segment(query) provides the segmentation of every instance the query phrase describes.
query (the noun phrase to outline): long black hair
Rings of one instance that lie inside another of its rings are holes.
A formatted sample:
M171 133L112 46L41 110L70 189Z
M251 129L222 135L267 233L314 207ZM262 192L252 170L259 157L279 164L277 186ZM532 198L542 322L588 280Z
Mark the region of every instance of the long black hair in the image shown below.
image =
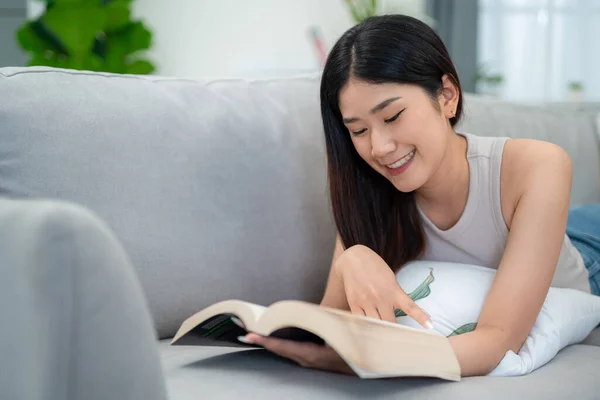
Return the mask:
M351 77L374 84L387 83L415 84L424 89L430 96L434 105L438 107L437 99L443 87L442 78L445 74L457 87L460 95L455 117L449 119L452 127L458 122L462 113L462 94L457 73L445 46L434 30L419 20L405 15L388 15L369 18L345 32L332 48L322 74L320 92L321 110L324 127L327 154L330 197L335 223L345 249L357 244L366 245L381 256L395 273L407 262L417 258L426 246L422 224L413 193L401 193L386 179L368 165L355 150L349 133L343 123L339 105L339 93Z

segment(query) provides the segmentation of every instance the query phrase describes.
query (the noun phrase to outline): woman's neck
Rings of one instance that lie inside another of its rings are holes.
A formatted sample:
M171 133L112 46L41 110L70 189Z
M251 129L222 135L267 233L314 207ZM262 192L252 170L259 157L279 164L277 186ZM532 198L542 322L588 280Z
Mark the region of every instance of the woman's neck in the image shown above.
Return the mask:
M416 191L416 195L417 201L422 208L460 208L461 214L466 204L469 190L469 166L466 158L467 146L467 142L465 138L451 130L450 137L444 157L438 168L424 185Z

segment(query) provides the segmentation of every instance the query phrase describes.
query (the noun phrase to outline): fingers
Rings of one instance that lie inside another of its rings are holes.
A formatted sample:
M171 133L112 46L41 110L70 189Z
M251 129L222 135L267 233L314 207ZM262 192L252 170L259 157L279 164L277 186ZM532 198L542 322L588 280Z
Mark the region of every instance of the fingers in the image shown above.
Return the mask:
M351 313L355 315L366 315L366 314L362 308L353 304L349 304Z
M382 307L378 308L378 311L380 316L382 320L394 323L397 323L394 311L394 306L390 305L386 307Z
M428 314L419 307L407 294L402 291L401 290L396 299L395 306L405 312L408 316L412 318L416 321L422 326L428 329L433 329L433 325L431 320Z
M374 306L370 306L372 307L365 307L363 308L364 314L368 317L370 317L376 319L381 319L380 315L377 308Z
M333 352L333 350L324 346L320 346L313 343L305 343L263 336L254 333L250 333L243 337L238 338L247 343L256 344L262 346L267 350L278 355L291 360L303 367L311 367L318 368L322 367L319 360L323 357L323 352Z
M250 333L243 337L237 338L242 341L259 345L273 353L293 361L303 367L327 370L346 374L355 375L355 373L345 361L328 345L323 346L312 343L304 343L264 336L252 333Z
M380 305L369 307L365 306L363 308L356 306L350 305L351 313L355 315L361 315L370 317L375 319L384 320L389 322L396 323L396 318L394 312L394 307L390 304L385 305Z

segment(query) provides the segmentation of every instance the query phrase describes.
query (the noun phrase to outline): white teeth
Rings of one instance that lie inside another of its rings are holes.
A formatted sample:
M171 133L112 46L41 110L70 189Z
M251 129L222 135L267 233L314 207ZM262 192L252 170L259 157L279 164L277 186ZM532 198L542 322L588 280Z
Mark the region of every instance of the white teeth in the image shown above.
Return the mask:
M395 169L400 167L405 164L414 156L415 152L415 150L412 150L411 152L406 155L406 156L394 163L390 165L387 165L387 167L391 169Z

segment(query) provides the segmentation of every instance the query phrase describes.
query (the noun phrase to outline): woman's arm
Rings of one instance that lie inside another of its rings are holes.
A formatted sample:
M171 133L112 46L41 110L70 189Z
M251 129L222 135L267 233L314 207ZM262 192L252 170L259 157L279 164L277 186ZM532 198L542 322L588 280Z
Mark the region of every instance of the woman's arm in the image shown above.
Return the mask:
M572 168L568 154L556 145L530 140L512 140L506 143L502 167L506 179L502 179L502 189L513 193L511 202L514 206L506 247L497 274L491 287L478 322L477 328L472 332L449 338L459 362L463 376L484 375L492 371L500 362L509 349L517 354L531 330L546 297L553 278L564 238L570 200Z

